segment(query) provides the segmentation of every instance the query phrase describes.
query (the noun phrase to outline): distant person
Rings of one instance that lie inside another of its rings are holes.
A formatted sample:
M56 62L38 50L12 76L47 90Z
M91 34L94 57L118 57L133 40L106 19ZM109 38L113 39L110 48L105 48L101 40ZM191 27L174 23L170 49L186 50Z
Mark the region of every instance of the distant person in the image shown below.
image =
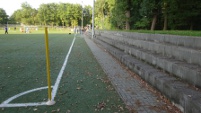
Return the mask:
M8 29L6 25L5 28L5 34L8 34Z
M29 33L29 28L27 26L26 31L25 33Z
M76 33L76 27L74 27L74 33Z
M16 31L16 27L14 27L15 32Z
M79 28L77 26L76 30L76 34L80 33L79 32Z

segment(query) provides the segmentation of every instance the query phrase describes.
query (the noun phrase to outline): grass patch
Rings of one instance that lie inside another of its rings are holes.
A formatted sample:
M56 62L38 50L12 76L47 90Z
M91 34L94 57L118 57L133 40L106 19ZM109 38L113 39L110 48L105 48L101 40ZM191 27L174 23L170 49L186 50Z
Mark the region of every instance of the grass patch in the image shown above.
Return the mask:
M130 31L133 32L144 33L159 34L165 34L174 35L189 36L201 36L201 32L199 31L193 31L185 30L187 31L183 30L165 30L167 31L160 30L156 30L152 31L148 30L133 30L135 31Z
M158 34L164 34L173 35L188 36L192 36L201 37L201 32L200 31L196 31L184 30L165 30L167 31L161 30L153 30L155 31L147 30L110 30L113 31L119 31L132 32L143 33Z
M37 112L44 113L59 112L64 113L68 112L73 113L94 113L92 112L111 113L117 112L120 113L124 113L128 112L123 102L117 93L100 66L96 60L88 47L83 38L77 38L74 45L65 70L55 100L56 104L52 106L20 107L21 108L1 108L0 112L5 113L14 113L18 112L23 113L33 113ZM30 89L47 86L46 76L45 61L45 54L44 35L38 34L31 34L19 35L0 35L0 49L2 53L0 57L0 72L1 70L0 77L0 102L2 102L6 99L12 96ZM74 35L60 34L49 34L50 58L50 64L52 84L54 84L61 67L63 63L65 57L68 51ZM12 103L19 102L37 102L46 101L47 97L47 90L42 90L32 93L28 94L13 101Z

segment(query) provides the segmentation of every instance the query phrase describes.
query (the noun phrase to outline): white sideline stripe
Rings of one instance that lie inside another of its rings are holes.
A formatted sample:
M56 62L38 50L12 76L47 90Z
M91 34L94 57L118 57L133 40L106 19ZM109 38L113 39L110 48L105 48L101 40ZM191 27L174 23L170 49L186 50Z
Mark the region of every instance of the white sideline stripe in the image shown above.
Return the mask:
M72 48L74 44L76 35L75 35L69 50L66 56L65 60L61 69L58 76L52 91L52 100L53 102L56 95L58 88L58 87L60 83L60 81L62 77L64 71L67 64L68 59L71 52Z
M6 104L2 104L1 103L0 108L11 107L22 107L33 106L37 106L48 105L46 103L48 102L38 102L36 103L20 103Z
M7 107L23 107L32 106L36 106L47 105L47 102L43 102L29 103L18 103L8 104L8 103L17 98L23 95L33 92L40 90L46 89L49 87L47 86L45 87L43 87L30 90L20 93L8 99L0 104L0 108ZM54 86L50 86L53 87L52 94L52 100L53 102L56 95L58 88L60 82L64 71L67 64L68 58L70 54L75 41L76 35L75 35L69 50L66 57L62 67L57 78L56 82Z

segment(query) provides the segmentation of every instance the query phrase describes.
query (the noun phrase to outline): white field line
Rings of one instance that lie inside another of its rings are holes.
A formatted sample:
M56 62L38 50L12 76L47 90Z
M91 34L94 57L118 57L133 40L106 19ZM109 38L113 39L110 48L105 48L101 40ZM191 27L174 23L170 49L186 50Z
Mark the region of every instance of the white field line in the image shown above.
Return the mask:
M35 106L42 105L47 102L30 103L24 103L20 104L22 103L8 104L8 103L15 99L19 97L30 93L33 92L40 90L46 89L49 87L45 86L47 87L43 87L30 90L20 93L10 98L3 102L2 103L1 105L0 103L0 107L13 107L28 106Z
M0 104L0 108L7 107L23 107L32 106L36 106L47 105L47 102L43 102L29 103L16 103L10 104L8 103L15 99L19 97L27 94L33 92L40 90L46 89L49 87L45 86L47 87L43 87L30 90L23 92L12 97L8 99ZM76 35L75 35L69 50L67 54L62 67L60 71L54 86L50 86L53 87L52 94L52 101L54 101L54 99L57 93L58 87L60 83L63 73L67 64L68 59L70 54L75 41Z
M20 103L6 104L2 104L1 103L0 108L13 107L24 107L33 106L37 106L48 105L46 103L48 102L38 102L36 103Z
M73 46L76 38L75 39L75 35L74 38L69 50L66 56L65 60L61 69L58 76L52 91L52 101L54 101L54 99L57 93L58 87L60 83L60 81L62 77L64 71L67 64L68 59L71 52Z

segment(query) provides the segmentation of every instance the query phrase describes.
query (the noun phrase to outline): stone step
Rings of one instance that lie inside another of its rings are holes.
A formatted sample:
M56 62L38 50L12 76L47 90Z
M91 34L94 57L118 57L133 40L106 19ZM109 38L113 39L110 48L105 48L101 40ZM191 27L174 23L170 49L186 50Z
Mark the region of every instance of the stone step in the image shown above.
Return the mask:
M201 86L201 68L199 65L195 65L187 63L183 61L179 61L179 60L164 56L161 54L157 54L152 51L146 50L135 46L125 45L124 43L118 42L108 38L102 37L99 36L98 39L108 43L109 44L131 55L152 65L156 67L158 67L167 72L193 85L200 88Z
M194 49L181 46L177 46L172 44L166 43L162 43L150 41L144 40L135 40L131 38L127 38L123 37L113 36L103 34L100 36L103 36L114 40L115 41L120 41L128 45L132 45L148 50L152 51L156 53L160 53L164 55L164 56L173 57L176 59L183 61L186 61L188 63L197 64L201 66L201 50Z
M158 34L142 33L130 32L114 31L95 31L98 33L102 32L101 33L101 35L108 34L115 36L120 36L126 38L130 38L138 40L143 40L156 42L165 43L173 44L173 45L186 47L195 49L199 49L200 51L201 47L201 37L185 36L172 35L162 34Z
M160 70L140 60L135 58L121 50L116 48L105 42L98 39L103 39L99 37L100 38L95 38L93 39L96 43L100 45L116 58L119 60L133 71L136 73L143 79L149 83L154 87L157 89L174 103L185 113L200 113L201 111L201 92L197 89L190 86L190 85L183 82L172 76L167 74Z

